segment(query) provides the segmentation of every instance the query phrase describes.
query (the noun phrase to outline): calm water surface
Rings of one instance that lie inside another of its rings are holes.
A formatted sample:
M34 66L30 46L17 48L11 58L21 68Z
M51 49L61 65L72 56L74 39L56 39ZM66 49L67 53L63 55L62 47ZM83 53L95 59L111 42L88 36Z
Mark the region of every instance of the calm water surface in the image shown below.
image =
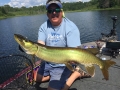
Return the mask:
M112 28L112 24L113 24L111 17L112 16L117 16L118 18L117 23L117 27L116 29L120 40L120 10L111 10L109 11L95 11L81 12L65 13L67 18L68 18L75 23L78 27L80 31L81 35L81 42L83 43L98 40L101 36L101 32L105 33L109 33ZM10 18L6 19L0 20L0 53L5 53L10 52L10 53L14 52L18 49L18 45L14 39L14 37L13 37L15 33L20 34L27 37L32 40L37 41L38 34L38 30L40 25L47 20L47 16L45 15L37 15L33 16L26 16Z

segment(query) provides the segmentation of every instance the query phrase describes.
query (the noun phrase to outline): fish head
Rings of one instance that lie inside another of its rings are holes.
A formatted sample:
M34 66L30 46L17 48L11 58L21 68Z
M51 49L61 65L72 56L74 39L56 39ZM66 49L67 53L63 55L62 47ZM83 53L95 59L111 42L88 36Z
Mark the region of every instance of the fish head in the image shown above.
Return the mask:
M38 48L34 42L29 40L25 37L21 35L17 34L14 34L14 37L17 42L21 47L27 54L35 54L37 52Z

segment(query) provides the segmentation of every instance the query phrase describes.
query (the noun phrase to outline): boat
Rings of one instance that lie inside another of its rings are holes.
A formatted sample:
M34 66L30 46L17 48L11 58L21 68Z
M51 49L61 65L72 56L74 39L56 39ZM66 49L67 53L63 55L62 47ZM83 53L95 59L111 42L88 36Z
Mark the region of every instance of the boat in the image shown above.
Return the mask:
M120 71L120 55L119 51L120 47L120 43L117 39L116 28L116 22L117 18L115 15L113 18L112 16L113 24L113 28L109 34L107 34L101 33L102 37L97 41L85 43L84 42L81 46L81 48L87 49L88 48L98 48L100 49L100 53L96 55L98 57L102 59L103 60L112 60L116 62L116 65L110 67L109 70L109 80L104 80L103 77L102 73L98 66L94 66L96 67L95 74L95 76L90 78L85 78L77 79L72 85L69 90L120 90L120 77L119 79ZM25 53L20 53L22 54L19 54L3 56L0 57L0 63L2 63L3 60L5 64L1 64L0 75L0 90L47 90L47 89L49 82L47 82L41 83L39 86L39 83L32 83L28 82L28 79L26 79L26 75L27 75L32 71L33 65L32 67L30 60L31 62L32 57L29 56L24 54ZM35 62L36 67L39 67L41 62L38 58L35 58L36 64ZM24 62L24 61L29 62L29 63L28 67ZM80 66L83 70L85 69L83 65L82 67L80 64ZM114 32L114 33L112 32L113 30ZM12 67L10 66L11 64L12 66ZM14 73L11 72L14 71ZM7 75L5 74L8 73Z

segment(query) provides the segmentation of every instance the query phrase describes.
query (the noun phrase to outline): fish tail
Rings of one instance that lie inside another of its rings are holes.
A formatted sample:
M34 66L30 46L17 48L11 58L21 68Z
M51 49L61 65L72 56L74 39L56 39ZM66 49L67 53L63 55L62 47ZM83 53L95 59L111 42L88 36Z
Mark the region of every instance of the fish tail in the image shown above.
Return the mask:
M103 61L104 63L104 67L101 69L104 77L104 79L108 80L109 78L108 68L113 65L117 63L116 62L109 60L105 60Z

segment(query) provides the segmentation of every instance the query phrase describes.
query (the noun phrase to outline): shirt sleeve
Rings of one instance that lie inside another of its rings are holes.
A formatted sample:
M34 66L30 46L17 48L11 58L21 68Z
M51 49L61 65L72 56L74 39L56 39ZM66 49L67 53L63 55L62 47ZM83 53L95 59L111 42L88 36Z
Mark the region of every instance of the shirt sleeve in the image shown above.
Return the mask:
M67 34L67 47L76 47L81 45L80 37L80 33L78 28L76 27L78 26L73 26L75 27L71 29Z
M45 32L43 27L42 26L39 28L38 35L38 40L45 42L46 37Z

